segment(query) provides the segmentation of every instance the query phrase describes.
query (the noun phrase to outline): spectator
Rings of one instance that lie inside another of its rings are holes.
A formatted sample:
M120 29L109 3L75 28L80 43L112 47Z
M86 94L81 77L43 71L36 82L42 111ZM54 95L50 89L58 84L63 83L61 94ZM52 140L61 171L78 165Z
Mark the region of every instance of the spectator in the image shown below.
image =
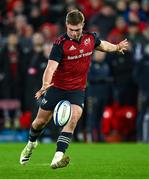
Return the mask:
M149 84L147 83L149 74L149 33L148 35L149 28L149 24L148 26L144 32L144 42L145 40L144 49L144 53L143 57L138 63L135 69L135 79L139 89L139 113L137 117L137 141L141 142L142 141L143 141L142 133L143 127L143 123L144 119L149 107Z
M127 9L127 2L124 0L118 0L120 1L116 1L116 6L117 16L124 16L125 13Z
M40 28L41 32L42 32L44 39L45 42L48 43L53 42L55 39L57 35L59 30L57 25L50 23L44 23Z
M82 6L82 10L85 16L87 21L94 16L99 13L103 5L103 1L101 0L91 0L87 1L87 3L84 3L83 1Z
M17 34L19 37L23 36L24 34L25 29L28 23L27 21L27 17L23 15L18 15L16 16L15 17L15 22L14 26Z
M109 33L112 29L114 27L115 21L115 13L113 8L110 3L106 4L101 8L101 9L99 13L95 16L93 16L89 22L89 30L92 27L96 27L102 39L106 39ZM104 27L103 25L104 23Z
M115 29L114 27L110 33L109 33L108 37L108 41L110 41L112 43L117 43L121 41L121 40L125 38L123 37L126 37L127 29L126 23L123 17L117 17L116 22Z
M32 37L34 33L34 30L32 25L28 24L25 26L24 33L20 38L20 42L19 40L20 46L21 48L24 53L28 53L32 48L33 44L32 46Z
M5 17L3 17L2 22L2 26L1 31L4 37L7 37L11 32L15 31L15 26L14 28L15 20L15 16L13 12L7 12Z
M41 15L41 11L39 7L37 6L33 6L32 8L31 6L30 13L28 19L30 24L32 24L36 32L38 30L41 25L45 22L44 19L43 15L42 17Z
M1 53L0 60L2 67L1 65L2 71L1 69L3 76L3 84L5 84L5 86L2 86L1 90L3 90L2 94L1 94L3 98L9 99L13 98L14 99L19 98L19 89L20 89L18 84L19 70L18 72L19 68L18 65L21 60L21 51L18 46L18 37L15 33L11 33L8 37L6 46L2 49Z
M130 1L129 7L127 11L126 10L124 17L125 15L125 19L128 23L132 16L137 17L138 15L139 20L144 22L145 20L146 22L147 18L145 15L144 10L143 12L140 6L140 4L137 0L134 0Z
M142 57L143 59L144 43L145 43L144 38L141 32L140 32L138 23L134 22L130 22L128 28L128 34L127 36L129 40L131 48L132 57L133 61L137 63L137 62L141 61Z
M148 16L149 18L149 1L147 0L143 0L141 3L141 5L142 9L145 14L146 19Z
M23 0L15 0L12 7L12 11L13 11L15 15L21 15L25 14L25 8Z
M128 52L123 55L114 53L115 54L109 54L108 57L107 56L111 68L111 72L114 79L113 90L113 100L119 102L120 105L136 105L136 91L136 87L133 81L133 73L132 75L133 67L133 63L134 65L130 52Z
M37 105L35 99L34 100L34 95L37 90L40 86L41 85L43 72L45 68L47 62L47 58L44 56L43 49L43 45L44 41L43 37L41 33L35 33L33 36L33 47L32 51L27 54L26 53L27 63L27 72L25 81L24 102L24 111L28 111L32 112L32 118L34 118L34 113L35 113L37 109L36 110Z
M101 119L104 108L107 104L109 102L111 89L111 85L112 79L110 76L110 68L106 60L105 61L106 55L107 54L100 52L95 52L94 55L92 63L90 69L88 77L88 81L87 96L87 111L86 122L87 134L91 136L92 141L97 142L102 140L100 129L101 127Z

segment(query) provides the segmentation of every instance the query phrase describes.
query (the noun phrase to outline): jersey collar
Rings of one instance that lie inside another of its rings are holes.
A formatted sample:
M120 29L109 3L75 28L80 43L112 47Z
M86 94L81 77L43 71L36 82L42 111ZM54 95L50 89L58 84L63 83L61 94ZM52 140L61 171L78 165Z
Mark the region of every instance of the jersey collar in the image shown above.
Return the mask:
M71 38L67 35L67 32L65 35L66 39L77 43L80 43L82 39L83 35L83 32L79 40L75 40Z

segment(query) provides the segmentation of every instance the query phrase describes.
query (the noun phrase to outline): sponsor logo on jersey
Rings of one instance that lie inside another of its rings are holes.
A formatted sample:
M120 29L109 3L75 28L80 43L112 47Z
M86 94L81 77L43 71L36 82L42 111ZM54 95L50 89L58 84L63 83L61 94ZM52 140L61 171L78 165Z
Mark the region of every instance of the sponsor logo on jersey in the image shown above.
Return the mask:
M75 50L76 50L76 48L73 44L69 49L70 51Z
M83 53L78 55L72 56L68 56L69 61L70 60L77 59L84 57L86 57L92 55L93 52L86 52L88 53Z

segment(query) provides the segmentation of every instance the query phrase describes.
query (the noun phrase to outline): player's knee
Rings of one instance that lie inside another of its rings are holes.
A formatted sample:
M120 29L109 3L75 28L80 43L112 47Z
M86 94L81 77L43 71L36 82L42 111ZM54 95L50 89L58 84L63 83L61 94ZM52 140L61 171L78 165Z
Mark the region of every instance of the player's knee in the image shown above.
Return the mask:
M71 121L69 126L71 130L74 130L77 124L77 122L72 120L73 121Z
M73 114L70 121L70 127L73 131L74 130L76 126L79 119L78 115L76 114L78 113L73 113Z
M47 123L46 119L42 118L37 118L33 121L32 126L35 127L36 129L40 128L43 128Z

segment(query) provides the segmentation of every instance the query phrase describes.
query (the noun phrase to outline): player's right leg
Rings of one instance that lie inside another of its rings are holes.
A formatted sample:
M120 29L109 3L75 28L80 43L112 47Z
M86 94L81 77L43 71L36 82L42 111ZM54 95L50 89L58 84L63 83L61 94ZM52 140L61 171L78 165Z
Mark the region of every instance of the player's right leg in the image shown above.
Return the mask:
M40 108L39 108L37 116L33 122L31 127L30 129L29 136L29 140L27 144L21 153L20 160L20 164L24 165L25 164L29 161L33 151L37 146L38 144L37 139L40 135L43 129L49 121L50 120L52 116L52 112L50 111L46 111Z
M73 104L72 105L72 116L69 122L63 127L62 131L59 136L57 142L57 148L54 156L50 165L52 169L61 168L66 167L69 163L70 159L66 154L65 156L65 152L69 145L71 141L73 134L74 131L78 121L80 119L82 112L82 108L80 106Z

